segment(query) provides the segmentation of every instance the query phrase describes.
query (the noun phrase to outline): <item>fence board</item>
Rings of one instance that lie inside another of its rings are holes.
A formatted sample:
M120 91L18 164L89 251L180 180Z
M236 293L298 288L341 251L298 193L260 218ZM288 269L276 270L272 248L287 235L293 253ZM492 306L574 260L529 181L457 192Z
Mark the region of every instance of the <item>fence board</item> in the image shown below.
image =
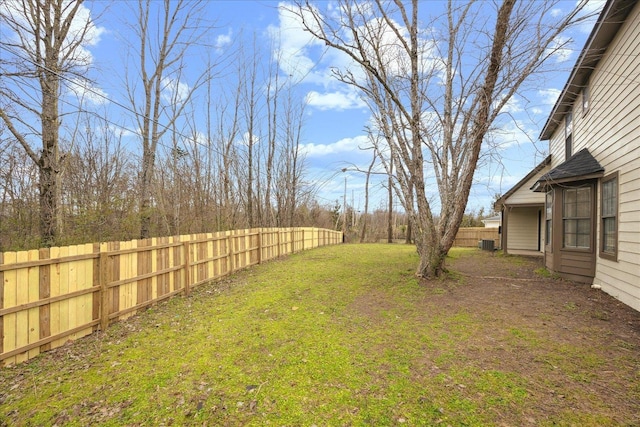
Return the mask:
M92 255L94 256L92 260L93 270L92 285L96 286L101 289L101 275L100 258L99 254L101 245L98 243L94 243L92 249ZM100 320L100 310L101 296L102 296L100 292L94 292L92 295L92 315L91 317L92 321ZM94 331L98 328L94 327L93 329Z
M29 285L28 268L21 268L17 270L15 289L15 304L18 305L24 304L29 302ZM20 348L29 344L29 336L28 332L29 328L29 310L23 310L25 311L18 312L15 319L17 331L16 330L15 348ZM29 251L22 252L18 252L16 261L19 262L29 261ZM22 361L27 360L29 354L21 353L16 356L16 362L19 363Z
M460 228L454 241L453 246L460 247L478 247L478 242L481 240L494 240L494 244L496 248L499 246L500 238L497 228L473 227L467 227L465 228Z
M39 280L39 267L34 266L27 269L27 283L19 284L19 286L28 286L28 303L37 302L39 298L40 285ZM28 310L28 318L27 333L28 337L27 342L30 343L38 342L40 333L40 317L39 308L32 308ZM28 260L39 260L39 250L28 250ZM27 358L33 358L39 354L39 348L35 348L28 351Z
M17 291L17 270L9 270L4 272L4 307L8 308L17 305L16 297ZM8 352L16 348L16 337L17 327L16 323L17 313L3 316L4 323L3 352ZM8 265L15 264L17 260L17 252L5 252L3 261L4 265ZM16 363L16 357L7 358L7 363Z
M4 293L5 285L4 270L0 270L0 310L4 309ZM4 340L5 336L4 327L4 316L0 316L0 354L4 353ZM4 265L4 254L0 252L0 265Z
M69 263L63 262L58 262L56 265L56 274L58 278L58 289L59 295L69 294ZM58 326L58 333L69 330L69 322L71 305L69 299L63 299L58 304L59 313ZM60 257L66 257L70 255L70 247L59 247L59 253ZM55 342L56 347L64 344L64 338L63 338Z
M78 297L78 311L77 316L78 326L85 325L89 325L94 319L94 309L93 305L94 301L94 293L87 293ZM88 258L78 262L82 267L82 274L79 273L78 290L91 290L94 286L94 258ZM84 255L93 254L93 243L80 245L79 249ZM86 328L79 331L74 335L78 338L91 334L94 331L92 326L87 326Z
M117 280L121 278L121 263L120 259L123 255L117 255L113 257L109 257L107 279L107 284L112 280ZM107 311L109 317L112 313L117 313L120 305L120 290L117 286L109 290L109 301L110 305ZM112 252L122 249L119 241L110 243Z
M236 271L292 252L342 242L341 232L308 228L294 228L272 229L256 228L251 229L158 238L120 242L97 243L18 252L0 253L0 365L21 362L40 353L91 333L97 328L106 329L111 320L123 320L133 315L139 310L177 294L186 294L190 287L223 277Z

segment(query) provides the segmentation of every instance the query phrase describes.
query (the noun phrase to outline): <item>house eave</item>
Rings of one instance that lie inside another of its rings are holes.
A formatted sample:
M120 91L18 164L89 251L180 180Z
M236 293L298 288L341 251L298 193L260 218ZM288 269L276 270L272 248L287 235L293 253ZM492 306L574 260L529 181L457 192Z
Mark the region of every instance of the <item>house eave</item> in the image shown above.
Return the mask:
M498 211L500 210L501 206L506 205L506 200L514 193L519 189L528 181L532 178L538 173L551 163L551 155L549 155L540 163L525 176L494 203L494 209Z
M569 177L561 179L557 179L548 181L539 181L534 184L531 188L532 191L537 192L546 192L551 187L563 184L573 183L581 181L585 181L600 178L604 176L604 172L599 172L597 173L590 174L573 177Z
M608 0L587 40L573 69L544 126L539 138L541 140L549 140L562 121L566 113L570 111L576 99L586 85L593 71L630 12L638 1L634 0Z

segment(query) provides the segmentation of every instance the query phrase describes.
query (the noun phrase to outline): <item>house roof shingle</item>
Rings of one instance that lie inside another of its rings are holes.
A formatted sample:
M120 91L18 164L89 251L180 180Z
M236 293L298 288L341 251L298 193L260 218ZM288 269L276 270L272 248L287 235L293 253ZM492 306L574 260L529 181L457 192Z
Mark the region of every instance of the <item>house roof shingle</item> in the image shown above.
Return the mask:
M591 154L586 147L572 156L563 163L559 165L541 177L534 185L531 189L534 191L544 191L546 187L555 183L559 183L599 177L603 175L604 169L599 163Z

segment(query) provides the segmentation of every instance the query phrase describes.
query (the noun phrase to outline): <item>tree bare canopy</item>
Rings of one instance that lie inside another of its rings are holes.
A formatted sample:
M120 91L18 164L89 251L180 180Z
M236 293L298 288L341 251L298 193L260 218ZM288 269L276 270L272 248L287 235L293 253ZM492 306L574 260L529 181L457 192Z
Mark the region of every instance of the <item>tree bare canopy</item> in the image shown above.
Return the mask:
M473 1L440 3L396 0L363 2L339 0L338 5L325 12L309 1L299 2L288 9L297 16L305 29L328 46L344 54L351 62L351 66L331 70L338 80L359 89L370 108L375 123L382 137L376 149L388 172L394 171L394 186L410 218L420 259L417 274L424 277L438 276L444 269L444 261L462 221L478 161L498 118L527 79L540 72L557 51L565 47L560 36L567 28L586 18L581 12L583 2L568 16L557 17L552 11L558 4L554 1L527 1L507 0L500 2ZM426 21L420 9L441 10ZM433 195L436 184L438 197Z
M82 0L11 0L0 3L0 26L5 27L0 45L0 74L2 78L0 85L0 116L6 127L37 167L39 175L39 196L40 236L45 247L53 244L59 232L60 175L64 167L59 149L60 129L62 116L59 104L62 90L65 85L72 90L85 87L86 70L90 63L90 54L84 47L95 34L95 27L87 10L82 7Z
M204 84L205 80L210 75L207 69L187 83L185 73L189 51L202 42L210 27L201 22L206 2L186 0L154 2L147 0L138 0L132 15L134 20L130 25L132 32L137 36L131 49L131 54L136 62L137 77L127 80L127 93L132 109L136 111L136 119L142 144L142 155L140 191L140 238L150 238L152 201L152 184L158 144L168 130L173 129L178 119L182 117L195 91ZM143 87L139 91L137 83ZM151 26L151 20L157 24Z

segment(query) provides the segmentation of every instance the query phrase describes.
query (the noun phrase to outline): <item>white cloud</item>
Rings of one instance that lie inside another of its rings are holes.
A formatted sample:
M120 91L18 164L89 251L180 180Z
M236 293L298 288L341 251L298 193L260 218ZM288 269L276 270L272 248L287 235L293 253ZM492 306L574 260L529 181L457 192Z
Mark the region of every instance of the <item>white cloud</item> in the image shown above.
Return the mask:
M78 8L69 28L67 36L61 49L62 52L61 57L66 56L71 48L76 49L71 59L72 64L81 66L90 65L93 61L93 57L87 47L98 45L105 28L96 26L91 17L91 11L85 6L81 4ZM10 27L19 34L9 33L11 38L18 43L22 44L26 43L31 54L35 54L35 40L30 30L33 25L28 21L33 21L35 17L25 18L25 11L21 1L17 0L4 0L0 5L2 9L2 13L8 16L7 23L12 21L16 24ZM71 8L69 2L63 2L63 13L61 17L62 20L66 19ZM81 36L84 42L78 46L75 45ZM39 18L44 19L44 15Z
M299 19L292 11L296 6L292 4L281 2L278 7L279 15L279 22L277 26L272 25L267 28L267 31L272 40L274 40L277 47L274 52L274 56L278 59L280 67L286 74L291 76L296 80L300 81L307 77L309 73L313 70L316 62L311 59L309 50L315 46L322 46L322 43L308 32L304 31Z
M553 8L550 13L551 17L557 18L562 16L565 12L562 9L558 8Z
M87 101L95 105L103 105L109 103L108 94L100 88L96 86L91 86L89 82L78 78L74 78L68 82L67 86L70 93L74 94L80 101Z
M557 63L565 62L571 59L573 54L572 46L575 45L570 38L562 36L558 36L553 40L548 49L548 53L554 58Z
M109 124L107 127L108 131L114 135L120 137L129 137L141 135L141 131L135 132L131 130L124 127L118 126L114 124Z
M232 41L232 31L233 30L229 29L226 34L222 34L217 36L215 40L215 44L214 47L216 52L218 53L222 53L226 47L230 45Z
M588 0L582 11L582 16L589 15L589 19L588 19L581 23L578 27L580 31L586 34L591 32L599 14L602 10L606 1L604 0ZM585 1L583 0L576 0L576 8Z
M501 112L506 113L515 114L523 111L523 109L521 105L520 100L514 96L512 96L506 103L502 109ZM496 101L495 105L497 108L498 101ZM501 98L504 99L504 97Z
M161 97L167 102L177 103L181 103L185 101L189 95L190 90L191 90L188 84L182 82L177 79L169 77L162 78L162 92Z
M245 146L249 146L249 144L250 138L253 142L253 145L259 144L260 140L259 136L254 134L251 138L251 136L249 132L245 132L242 136L240 143Z
M508 120L501 126L493 130L488 137L490 141L488 148L501 150L527 143L532 143L536 137L534 129L528 128L521 120Z
M366 104L357 93L353 91L345 92L340 91L321 93L314 91L310 91L306 97L307 104L310 106L315 107L321 110L334 110L341 111L349 109L355 109L366 108Z
M341 139L331 144L316 144L310 143L302 145L301 150L307 157L316 157L341 153L359 151L359 148L369 146L370 142L368 136L364 135L360 135L352 138L349 137Z
M540 98L541 103L549 105L554 105L556 102L561 92L560 89L550 88L548 89L544 89L538 90L538 94Z

